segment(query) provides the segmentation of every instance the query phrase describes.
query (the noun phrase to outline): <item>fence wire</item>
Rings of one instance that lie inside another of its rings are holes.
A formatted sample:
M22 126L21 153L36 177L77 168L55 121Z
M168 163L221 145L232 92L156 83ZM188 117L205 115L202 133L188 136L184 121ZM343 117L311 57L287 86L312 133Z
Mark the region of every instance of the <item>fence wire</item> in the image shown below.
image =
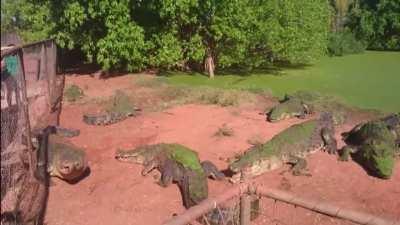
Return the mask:
M56 77L56 47L53 41L49 40L18 47L9 48L1 52L1 225L40 224L47 194L47 187L43 182L36 179L34 175L36 169L36 153L32 147L31 140L31 128L38 129L57 123L61 104L63 77Z
M354 225L358 224L367 225L400 225L398 218L386 218L379 215L374 215L344 208L340 207L328 202L314 199L303 198L288 192L259 186L259 187L252 183L243 183L227 190L220 195L206 199L199 204L190 208L183 213L163 223L165 225L182 225L191 222L190 224L231 225L325 225Z
M297 206L279 201L272 199L266 198L262 198L261 205L262 210L260 210L259 217L250 224L257 225L356 225L356 223L338 218L333 217L319 213Z

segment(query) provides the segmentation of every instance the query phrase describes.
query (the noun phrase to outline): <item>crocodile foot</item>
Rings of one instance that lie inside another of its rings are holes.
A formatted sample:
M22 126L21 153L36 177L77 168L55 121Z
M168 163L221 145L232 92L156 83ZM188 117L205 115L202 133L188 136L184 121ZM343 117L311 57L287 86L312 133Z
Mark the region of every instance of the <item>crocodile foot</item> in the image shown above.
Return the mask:
M214 179L215 180L221 180L226 177L225 176L223 173L219 171L217 167L211 162L207 160L208 161L205 161L201 162L201 165L204 170L205 174L210 177Z

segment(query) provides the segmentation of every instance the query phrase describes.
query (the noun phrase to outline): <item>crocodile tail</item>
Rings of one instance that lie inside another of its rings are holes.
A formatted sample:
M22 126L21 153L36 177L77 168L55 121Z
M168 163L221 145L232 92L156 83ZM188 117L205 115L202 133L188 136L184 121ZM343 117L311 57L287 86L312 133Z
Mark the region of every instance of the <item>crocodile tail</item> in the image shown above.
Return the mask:
M210 176L214 178L216 180L221 180L226 177L225 176L224 173L223 173L220 171L218 169L211 161L206 161L208 160L201 162L201 165L206 175L207 176L209 177Z
M107 116L105 115L96 115L90 114L86 114L84 115L83 116L83 120L86 124L93 125L101 125L105 123L107 121L105 121Z

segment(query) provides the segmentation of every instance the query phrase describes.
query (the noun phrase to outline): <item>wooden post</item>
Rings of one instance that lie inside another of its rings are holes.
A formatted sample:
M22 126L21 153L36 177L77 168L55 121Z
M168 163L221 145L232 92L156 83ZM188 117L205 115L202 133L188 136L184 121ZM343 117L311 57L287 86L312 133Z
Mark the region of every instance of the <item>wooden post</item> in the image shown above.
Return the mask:
M248 189L245 193L243 193L240 199L240 225L250 225L251 211L251 200ZM241 182L245 182L248 180L249 174L247 169L243 169L241 173Z

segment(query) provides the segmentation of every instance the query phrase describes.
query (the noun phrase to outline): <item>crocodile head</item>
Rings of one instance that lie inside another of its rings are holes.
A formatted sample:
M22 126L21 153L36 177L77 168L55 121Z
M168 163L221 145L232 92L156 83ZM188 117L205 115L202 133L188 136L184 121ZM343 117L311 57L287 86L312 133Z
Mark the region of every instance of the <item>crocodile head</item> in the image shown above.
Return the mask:
M87 169L88 165L85 152L81 149L64 144L57 143L52 146L52 152L50 155L48 169L50 176L58 177L58 178L69 181L75 180L83 175Z
M390 143L382 141L370 141L369 143L365 144L360 147L362 149L358 153L362 154L361 158L359 162L371 173L376 176L383 179L389 179L392 174L395 162L394 150L394 146Z
M273 156L268 158L258 160L251 163L247 163L245 164L240 160L233 163L229 166L230 170L235 173L232 177L231 176L230 182L235 183L239 182L242 177L244 174L242 173L246 173L247 178L249 178L260 175L264 173L278 168L282 166L283 164L283 160L277 157Z
M142 146L131 150L124 150L118 149L115 154L115 159L116 159L122 162L134 163L143 165L152 160L159 154L161 150L157 148L151 148L155 146Z
M345 140L348 143L358 147L358 151L354 155L355 160L374 176L385 179L389 179L392 174L392 171L394 167L395 157L397 150L396 141L396 137L393 133L393 130L389 130L387 123L381 120L371 121L357 126L351 130Z

